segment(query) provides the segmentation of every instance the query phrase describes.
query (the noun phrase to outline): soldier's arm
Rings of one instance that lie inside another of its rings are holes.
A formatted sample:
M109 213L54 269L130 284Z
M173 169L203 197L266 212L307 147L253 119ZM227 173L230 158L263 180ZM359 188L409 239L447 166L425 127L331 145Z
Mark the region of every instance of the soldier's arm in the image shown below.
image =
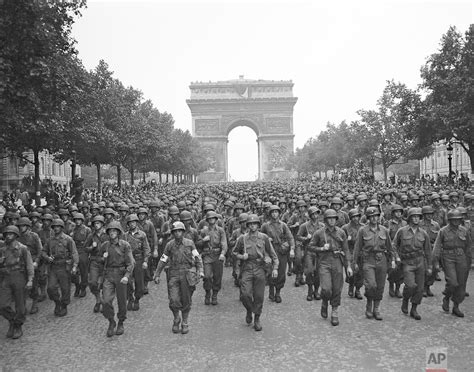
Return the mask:
M26 269L28 281L32 281L34 276L34 270L32 257L30 252L27 247L22 247L22 252L24 260L26 267Z
M161 273L165 267L169 260L170 251L171 247L171 242L168 242L165 247L164 251L158 263L157 268L155 272L155 276L159 277L161 274Z
M399 259L398 253L393 244L392 243L390 236L390 233L388 229L385 229L386 235L386 240L385 245L386 243L386 248L387 252L390 252L391 260L394 261L398 261Z
M40 263L41 258L43 255L43 246L39 237L37 234L34 234L34 243L37 249L38 254L34 261L35 262L38 264Z
M193 242L192 244L192 253L194 260L195 265L198 272L198 273L203 275L204 271L203 270L203 263L201 255L200 255L195 246Z
M79 257L75 242L74 241L72 238L68 241L70 241L69 246L70 253L72 257L73 261L73 267L77 267L79 262Z
M466 239L466 246L465 253L467 257L471 258L472 256L472 252L473 244L471 235L471 231L467 230ZM469 266L468 270L472 269ZM472 230L472 227L471 228Z
M353 253L352 262L353 264L357 264L360 251L363 245L363 237L362 228L360 228L357 233L355 240L354 249Z
M268 237L265 237L264 239L265 245L265 249L268 255L271 257L272 261L272 267L273 271L278 270L279 262L278 256L277 255Z
M124 276L128 278L128 280L131 276L135 265L135 261L132 254L132 250L130 245L128 242L124 242L125 246L125 255L126 271Z
M151 254L151 251L149 243L145 233L144 234L145 236L143 240L144 259L144 262L147 262ZM154 232L154 227L153 230Z
M307 241L308 240L307 235L308 235L306 227L306 225L300 225L300 226L296 235L296 240L303 243Z
M151 225L151 233L152 237L149 248L150 250L153 249L153 251L157 251L158 249L158 238L156 230L154 226L153 222L149 221L149 222Z
M233 248L232 249L232 254L238 258L238 259L242 259L242 254L243 256L244 250L243 235L241 235L237 240Z
M290 250L294 250L295 248L295 241L292 233L288 226L289 225L282 223L284 224L283 226L284 232L289 242L290 246Z
M227 238L224 230L223 228L220 232L220 243L222 248L221 253L221 255L226 255L228 249L227 242Z
M431 242L428 234L424 231L423 232L425 236L425 240L423 248L424 252L424 255L426 259L427 265L427 269L430 270L432 269L432 265L433 261L432 252Z

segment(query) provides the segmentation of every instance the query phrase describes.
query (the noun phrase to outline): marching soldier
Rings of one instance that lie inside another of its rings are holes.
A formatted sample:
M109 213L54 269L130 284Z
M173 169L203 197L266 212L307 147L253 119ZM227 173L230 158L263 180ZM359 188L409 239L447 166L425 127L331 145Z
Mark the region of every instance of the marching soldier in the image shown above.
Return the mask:
M242 303L247 311L246 318L246 322L249 326L253 320L255 331L261 331L262 327L260 321L263 305L266 277L266 267L271 265L272 277L275 278L278 276L278 258L267 235L258 231L260 220L257 215L250 215L247 219L246 223L249 231L239 236L233 250L233 254L237 259L241 261L241 283L240 290Z
M269 209L271 221L263 224L261 228L261 232L268 235L276 253L277 253L279 266L278 267L278 274L277 278L272 278L270 282L269 293L269 299L277 303L281 303L282 299L280 294L281 290L284 286L286 278L286 273L288 258L295 258L295 242L292 234L288 226L279 219L280 213L279 207L275 205L271 205Z
M392 242L395 237L396 232L402 227L406 226L407 222L402 218L404 211L403 207L397 204L393 204L391 208L391 219L386 223L386 227L389 229L390 238ZM389 283L389 293L390 297L395 297L402 298L402 295L400 291L400 287L403 282L403 269L399 264L393 269L389 267L387 279Z
M343 268L347 266L347 274L352 277L352 269L350 266L350 253L348 247L346 234L342 229L336 226L338 216L336 211L328 208L324 213L325 227L317 230L312 237L309 246L315 249L318 255L322 303L321 308L321 316L326 319L328 316L328 306L330 302L332 307L331 318L331 324L335 326L339 325L338 308L340 305L343 282Z
M192 240L183 237L185 229L183 222L178 221L173 223L171 230L174 238L168 242L159 263L154 277L155 283L159 284L160 280L160 276L165 266L169 265L168 274L168 289L169 305L174 317L172 329L172 333L178 333L187 334L189 330L188 320L192 302L192 295L198 282L199 278L204 277L203 264L202 260ZM182 318L179 316L181 311ZM180 330L181 321L182 325Z
M64 221L60 219L55 219L52 223L53 235L45 244L43 253L43 257L50 265L48 284L48 292L49 298L55 302L54 314L61 317L67 315L67 306L70 302L71 273L75 275L77 271L79 260L78 254L74 240L63 232L64 226Z
M431 205L426 205L422 207L422 213L423 217L419 225L428 234L431 246L433 247L438 234L440 229L440 225L435 221L433 219L434 211ZM423 296L426 297L432 297L434 296L430 288L431 285L433 285L437 275L437 271L432 269L432 274L425 277L425 286ZM426 262L426 266L432 266L432 262ZM425 256L425 261L427 258Z
M133 271L135 263L134 259L132 255L132 250L129 243L121 239L123 233L120 222L116 221L112 221L106 228L106 232L110 240L104 242L101 247L105 259L104 272L103 295L103 315L109 322L109 326L107 332L107 337L111 337L114 335L122 335L124 332L124 322L126 318L127 310L127 286ZM115 315L113 303L115 296L117 296L118 314L117 312L118 324L115 321Z
M300 226L296 238L301 243L304 254L304 272L306 279L306 283L308 287L307 301L312 301L313 299L320 300L321 298L319 292L318 293L320 283L319 280L318 264L317 259L317 254L315 250L308 246L309 243L316 230L325 226L318 221L320 210L314 206L308 209L309 220Z
M298 200L296 204L297 209L295 213L291 216L288 222L288 226L293 236L294 241L295 240L299 228L302 224L306 222L308 218L306 206L306 202L303 200ZM293 270L296 276L294 286L298 287L305 284L305 281L303 277L303 251L300 242L297 242L295 248L295 253L294 257L289 258L288 262L292 262ZM272 209L270 206L270 212ZM280 265L282 262L280 259ZM281 216L281 210L280 213Z
M362 256L362 268L364 280L365 294L367 301L365 314L368 319L382 320L383 319L380 313L380 303L383 297L385 282L387 274L387 261L391 259L391 266L393 270L397 266L395 261L398 256L392 246L388 229L379 224L380 212L378 208L374 207L367 207L365 215L368 221L367 225L359 229L354 247L353 265L356 271L360 269L357 263L359 256Z
M355 243L358 232L364 225L360 223L360 219L361 215L359 209L355 208L350 210L348 214L351 222L342 226L342 230L343 229L347 236L348 246L352 258L353 256ZM350 298L354 297L359 300L363 299L360 290L363 284L363 276L361 270L355 272L353 276L346 276L346 281L349 285L348 294ZM359 256L358 262L354 262L360 267L364 266L363 265L362 260L362 256Z
M429 277L432 273L432 262L430 238L424 229L420 228L419 223L422 216L422 208L409 208L407 216L409 225L403 227L398 230L394 239L394 245L400 257L403 268L404 287L403 294L403 299L401 309L404 314L408 314L408 305L410 300L412 304L410 312L410 316L416 320L420 320L421 318L417 311L417 307L421 302L423 296L425 277L426 273Z
M75 243L78 252L79 258L79 270L78 275L75 275L72 281L75 284L76 288L74 295L74 297L85 297L88 283L89 259L89 253L86 249L86 242L91 233L91 229L84 224L85 218L82 213L76 213L73 218L74 224L75 222L75 227L72 231L71 235Z
M433 253L435 265L435 269L439 270L439 260L442 259L443 269L445 274L446 282L442 307L445 312L449 312L450 308L449 301L452 300L453 304L452 314L460 317L464 317L464 313L459 309L459 305L463 302L465 295L465 286L467 271L468 269L467 264L468 260L471 256L471 237L466 228L462 226L463 220L462 214L457 210L450 210L447 215L448 225L441 228L436 240Z
M239 237L244 234L248 231L247 225L248 215L247 213L241 213L239 216L240 227L235 229L232 233L229 239L229 246L233 249ZM232 256L233 264L232 275L234 279L234 285L238 287L240 286L241 270L238 274L239 261L236 255L234 253Z
M30 314L34 314L38 312L38 305L37 307L39 293L41 272L39 270L43 246L42 245L39 236L31 230L31 221L26 217L21 217L18 221L17 225L20 234L17 241L27 247L31 255L34 272L33 285L30 291L30 298L32 299L32 303L30 311Z
M9 338L18 339L23 335L22 326L25 319L25 288L30 291L33 286L34 269L31 255L27 247L17 240L20 234L17 226L6 226L3 231L3 236L6 241L0 241L0 314L9 321L9 328L6 336ZM15 312L11 307L11 302L15 302Z
M217 225L218 216L214 211L209 211L206 216L206 221L208 226L204 225L204 227L201 231L203 246L202 258L204 267L204 282L203 284L205 292L205 304L217 305L217 296L222 284L223 265L228 247L227 246L227 240L225 232L223 228ZM212 302L211 299L211 289L212 291Z

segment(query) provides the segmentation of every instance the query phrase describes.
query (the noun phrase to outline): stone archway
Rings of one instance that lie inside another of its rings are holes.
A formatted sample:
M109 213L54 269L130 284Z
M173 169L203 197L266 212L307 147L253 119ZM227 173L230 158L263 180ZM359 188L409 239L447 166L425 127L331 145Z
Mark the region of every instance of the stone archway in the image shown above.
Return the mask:
M292 92L293 83L289 81L278 81L246 80L241 77L237 80L211 83L194 83L190 85L191 97L187 102L192 114L192 134L202 145L206 150L208 159L211 165L210 169L197 177L199 182L214 182L227 181L228 169L227 143L229 134L236 126L246 126L254 130L257 135L258 148L259 172L259 180L265 180L280 176L285 176L289 173L285 169L286 160L293 151L293 107L297 101Z

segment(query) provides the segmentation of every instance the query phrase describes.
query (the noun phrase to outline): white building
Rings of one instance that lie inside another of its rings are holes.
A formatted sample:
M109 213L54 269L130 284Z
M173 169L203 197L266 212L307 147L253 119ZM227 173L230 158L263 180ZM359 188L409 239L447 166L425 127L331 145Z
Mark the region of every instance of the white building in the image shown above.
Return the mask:
M437 176L438 174L442 176L448 175L449 171L448 150L448 145L444 142L439 142L434 145L434 151L431 155L420 160L420 176L424 175L424 176L428 175L432 178ZM459 176L463 174L467 175L472 180L474 176L471 172L471 165L469 157L467 153L459 143L452 143L452 169Z

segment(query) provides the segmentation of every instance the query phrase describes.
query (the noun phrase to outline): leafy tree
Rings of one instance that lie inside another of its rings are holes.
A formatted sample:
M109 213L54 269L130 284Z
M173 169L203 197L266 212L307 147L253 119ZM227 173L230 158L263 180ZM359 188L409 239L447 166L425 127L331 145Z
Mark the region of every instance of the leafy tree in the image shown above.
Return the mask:
M59 141L64 125L62 118L63 109L70 98L70 92L76 84L78 60L75 58L76 52L71 34L71 28L75 17L80 15L80 9L85 5L85 1L48 3L42 2L5 0L0 3L0 33L1 37L0 80L0 134L11 152L25 159L23 153L28 150L33 150L33 163L35 168L34 183L38 204L39 200L39 154L43 149L58 150Z
M449 141L453 139L459 142L469 156L471 164L471 172L474 173L474 24L471 24L464 36L454 27L450 27L446 34L442 37L438 52L431 55L421 70L421 76L423 80L422 88L426 90L427 95L424 104L424 115L420 118L416 130L420 145L432 144L437 141L444 140Z

